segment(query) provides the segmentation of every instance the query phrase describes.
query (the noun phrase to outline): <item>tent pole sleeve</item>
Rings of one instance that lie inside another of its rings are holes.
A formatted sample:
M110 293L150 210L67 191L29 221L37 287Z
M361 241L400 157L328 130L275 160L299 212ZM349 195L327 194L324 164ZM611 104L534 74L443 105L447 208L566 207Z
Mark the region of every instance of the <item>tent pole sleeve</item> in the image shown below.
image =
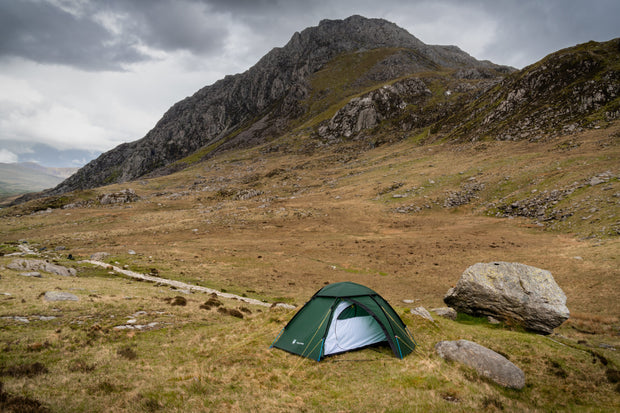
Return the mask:
M283 334L285 327L283 327L279 334L277 336L269 347L270 348L272 348L275 343L280 337Z
M320 361L322 357L324 348L324 343L325 339L324 337L321 341L321 346L318 359L316 360L319 361Z
M395 335L397 345L400 357L400 359L403 359L402 352L401 350L399 341L398 336Z

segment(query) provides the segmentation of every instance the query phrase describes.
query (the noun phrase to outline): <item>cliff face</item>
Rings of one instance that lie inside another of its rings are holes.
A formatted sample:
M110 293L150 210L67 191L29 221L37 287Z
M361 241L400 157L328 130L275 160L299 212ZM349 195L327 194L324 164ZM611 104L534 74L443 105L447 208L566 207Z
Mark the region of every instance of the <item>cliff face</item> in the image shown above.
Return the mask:
M304 107L300 104L309 94L308 77L336 57L346 53L392 47L396 51L380 62L367 74L370 81L382 81L417 71L446 68L500 68L488 62L480 62L454 46L429 46L394 24L380 19L367 19L357 15L344 20L323 20L319 25L294 34L285 47L273 49L254 66L244 73L227 77L198 91L193 95L173 105L151 131L143 139L122 145L102 155L51 191L48 195L132 180L150 173L167 172L173 169L172 163L210 145L212 150L219 151L261 143L266 138L276 135L286 127L289 121L303 115Z

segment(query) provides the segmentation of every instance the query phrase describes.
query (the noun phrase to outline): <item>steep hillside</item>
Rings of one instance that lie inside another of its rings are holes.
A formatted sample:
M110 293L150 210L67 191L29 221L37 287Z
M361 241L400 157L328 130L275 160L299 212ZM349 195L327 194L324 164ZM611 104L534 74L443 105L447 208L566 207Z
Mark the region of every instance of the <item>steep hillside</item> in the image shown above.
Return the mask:
M585 128L601 127L620 117L620 38L601 43L590 42L556 52L508 77L479 99L468 104L463 112L457 114L445 124L451 129L444 128L449 138L462 139L537 140L549 135L566 134Z
M295 34L284 47L274 49L246 72L225 78L202 89L171 107L153 129L141 140L121 145L91 162L48 194L58 194L69 191L128 181L150 173L168 173L183 165L169 166L176 161L201 149L203 155L228 149L251 146L280 135L288 129L290 121L304 115L306 108L301 104L312 92L308 78L335 58L348 53L390 48L388 52L377 55L371 66L363 68L362 73L349 73L359 86L382 82L415 72L434 70L441 68L486 68L507 70L491 63L478 61L454 46L429 46L394 24L380 19L367 19L356 15L344 20L324 20L319 25Z

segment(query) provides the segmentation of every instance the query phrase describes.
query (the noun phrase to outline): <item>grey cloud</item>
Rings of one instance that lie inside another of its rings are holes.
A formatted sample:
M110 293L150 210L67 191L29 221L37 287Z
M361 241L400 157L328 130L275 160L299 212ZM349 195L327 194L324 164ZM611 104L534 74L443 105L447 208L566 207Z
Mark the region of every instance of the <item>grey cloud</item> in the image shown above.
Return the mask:
M620 3L616 0L599 0L588 2L573 0L548 0L544 2L533 0L523 0L518 2L484 1L484 7L497 22L498 30L484 54L508 64L512 64L518 67L534 63L548 54L563 48L586 42L590 40L603 41L609 40L620 35L616 17L620 15Z
M195 0L176 1L170 0L134 1L116 0L103 2L95 1L82 3L75 14L48 2L27 0L23 1L0 1L0 57L19 57L45 64L60 64L77 67L86 70L123 70L123 65L152 59L140 46L146 46L151 49L167 51L185 50L198 55L206 55L220 52L230 31L227 17L211 13L208 3ZM102 15L113 19L115 28L110 29L100 20Z
M186 50L199 55L208 55L221 50L229 33L230 18L213 12L208 3L195 0L172 1L168 0L155 0L147 2L137 1L132 2L117 1L118 10L127 13L125 31L133 33L146 45L159 50L169 51Z
M87 16L77 16L46 2L20 1L1 1L0 6L0 56L4 57L11 56L20 57L41 63L62 64L78 67L87 70L120 70L122 64L143 60L148 58L136 50L132 42L121 42L110 32Z

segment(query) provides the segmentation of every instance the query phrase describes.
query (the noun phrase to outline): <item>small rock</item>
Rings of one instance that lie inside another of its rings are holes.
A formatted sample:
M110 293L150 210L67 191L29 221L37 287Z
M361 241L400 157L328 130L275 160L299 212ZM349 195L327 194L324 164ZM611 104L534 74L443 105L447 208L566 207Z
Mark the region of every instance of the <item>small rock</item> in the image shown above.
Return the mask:
M402 300L402 302L407 304L411 304L415 302L415 300L409 299L406 299Z
M517 389L522 389L525 385L525 376L523 371L503 356L491 350L476 343L466 340L460 340L456 341L443 341L439 342L435 345L435 349L439 356L447 360L459 362L475 369L481 375L505 387Z
M1 317L2 319L18 321L19 322L25 323L29 323L30 322L28 318L27 317L19 316L3 316L5 317Z
M440 308L435 308L430 310L434 312L439 316L453 320L456 320L457 316L457 312L453 308L447 307L442 307Z
M424 318L431 321L432 322L434 322L434 320L429 312L423 307L415 307L417 308L411 309L411 314L413 314Z
M79 298L75 295L70 293L58 291L49 291L44 294L44 299L47 301L79 301Z
M500 324L500 321L493 317L492 316L488 316L487 319L489 323L495 325Z
M91 260L100 261L101 261L110 256L110 254L106 252L95 252L97 253L93 253L90 257Z

